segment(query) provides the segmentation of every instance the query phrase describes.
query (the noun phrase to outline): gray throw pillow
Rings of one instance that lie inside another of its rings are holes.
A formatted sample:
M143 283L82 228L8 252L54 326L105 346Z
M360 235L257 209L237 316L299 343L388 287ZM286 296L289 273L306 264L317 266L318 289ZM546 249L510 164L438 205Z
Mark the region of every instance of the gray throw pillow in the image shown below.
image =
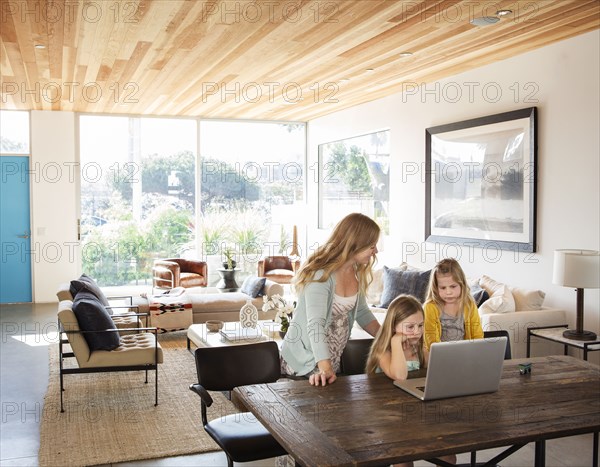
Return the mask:
M422 303L425 301L428 287L431 270L425 271L406 271L390 268L383 266L383 290L381 296L379 307L383 308L387 308L392 301L398 296L402 294L412 295Z
M95 280L88 276L83 274L76 280L72 280L70 283L70 290L72 297L76 298L75 297L82 289L86 288L88 292L94 294L99 301L105 306L110 306L107 298L98 285Z
M109 329L117 329L109 314L104 306L91 291L84 287L75 297L73 304L73 311L77 319L79 327L82 331L97 331ZM91 333L82 333L91 351L102 350L114 350L120 345L120 337L118 332L93 332Z
M266 277L248 276L244 281L242 285L241 292L246 294L253 298L264 295L263 291L266 280Z

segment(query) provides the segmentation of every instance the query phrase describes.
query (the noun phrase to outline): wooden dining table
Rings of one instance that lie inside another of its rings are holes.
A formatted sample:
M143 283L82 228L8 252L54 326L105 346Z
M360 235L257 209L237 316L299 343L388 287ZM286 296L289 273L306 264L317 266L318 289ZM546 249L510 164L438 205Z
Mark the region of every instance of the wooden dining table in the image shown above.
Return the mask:
M234 390L235 395L264 425L300 466L383 465L421 459L431 460L446 455L507 446L504 458L530 442L535 442L535 466L543 466L545 462L545 440L588 433L595 433L590 452L597 466L600 421L600 366L568 356L549 356L527 359L505 360L499 391L492 393L423 402L399 389L383 374L340 377L332 384L324 387L313 387L305 380L286 380L274 383L240 387ZM531 373L522 375L519 371L519 363L531 362Z

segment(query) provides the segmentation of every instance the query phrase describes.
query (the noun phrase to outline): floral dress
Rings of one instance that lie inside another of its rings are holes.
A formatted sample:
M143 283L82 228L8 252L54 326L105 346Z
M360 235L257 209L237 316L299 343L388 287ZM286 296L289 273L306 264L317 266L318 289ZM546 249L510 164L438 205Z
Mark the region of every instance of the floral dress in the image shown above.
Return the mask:
M343 297L335 294L333 301L331 319L329 325L325 331L325 339L327 343L333 369L335 373L340 373L340 366L341 356L350 336L349 321L348 317L350 312L355 308L358 297L358 294L348 297ZM281 372L288 375L295 376L296 374L283 358L281 360ZM315 369L310 373L305 376L320 372L316 364Z
M348 315L355 306L358 296L357 294L350 297L343 297L336 294L334 297L332 309L332 317L329 326L326 330L325 337L329 350L331 362L335 373L340 373L340 366L341 356L347 344L350 334Z

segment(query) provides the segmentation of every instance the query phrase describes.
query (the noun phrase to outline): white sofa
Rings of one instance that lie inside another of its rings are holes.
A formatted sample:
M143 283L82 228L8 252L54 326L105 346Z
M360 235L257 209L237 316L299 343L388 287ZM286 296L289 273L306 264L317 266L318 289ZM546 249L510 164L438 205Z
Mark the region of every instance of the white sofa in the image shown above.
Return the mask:
M220 292L212 293L206 293L206 289L199 293L194 293L194 287L187 292L187 296L191 302L192 306L192 318L194 324L203 323L209 320L219 320L227 322L239 321L239 316L240 308L252 297L242 292L232 292L224 293ZM270 280L265 280L264 293L270 297L276 294L283 296L284 292L283 286ZM149 304L148 299L140 296L132 296L129 304L138 307L139 313L149 313ZM59 301L68 300L73 300L70 290L70 283L61 283L58 288L57 295ZM259 315L259 319L272 319L275 315L275 311L265 312L260 311ZM252 303L261 311L264 299L260 296L252 299Z
M552 308L543 307L539 310L525 310L506 313L496 313L484 314L480 316L482 326L484 331L499 330L507 330L509 333L511 346L512 358L526 358L527 327L567 324L564 310ZM558 344L545 340L539 340L532 337L531 346L531 357L555 354L562 354L562 346Z
M545 294L540 291L528 291L499 284L484 275L482 278L470 282L471 284L478 283L493 297L504 294L509 301L516 299L516 308L514 301L508 306L498 306L498 310L514 310L501 312L490 312L490 306L484 311L480 306L480 317L483 331L502 330L508 331L510 339L512 358L526 358L527 328L531 327L555 325L563 325L567 323L564 310L541 306ZM532 338L531 345L531 357L555 354L562 354L564 348L559 344L544 340ZM374 271L374 280L369 289L368 303L378 303L383 289L382 269ZM529 296L536 296L538 300L530 299L532 309L526 309L528 300L523 298ZM386 309L373 306L372 311L379 313L385 313ZM404 263L395 269L406 270L414 269ZM504 286L493 295L490 286ZM378 319L382 321L384 315L378 314ZM500 300L496 299L496 305L500 304Z

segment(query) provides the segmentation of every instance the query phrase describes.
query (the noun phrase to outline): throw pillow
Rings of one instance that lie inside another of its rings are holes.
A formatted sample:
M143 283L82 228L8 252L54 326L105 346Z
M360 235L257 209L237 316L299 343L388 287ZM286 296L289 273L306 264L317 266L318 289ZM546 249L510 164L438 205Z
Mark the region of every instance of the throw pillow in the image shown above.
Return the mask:
M402 294L406 294L414 296L422 303L425 301L431 270L425 271L405 271L389 268L384 265L383 272L383 290L381 295L381 299L379 307L383 308L387 308L392 301L398 296Z
M84 288L89 292L95 295L98 300L105 306L110 306L107 298L98 285L95 280L88 276L83 273L78 280L71 280L70 291L73 298Z
M545 297L545 292L538 290L527 289L515 287L516 288L509 288L515 301L516 311L537 310L541 310Z
M474 285L470 287L471 296L472 295L477 307L479 308L482 304L490 298L490 297L487 291L479 286L480 285Z
M108 312L104 306L93 293L84 287L75 297L72 308L78 322L79 328L83 331L97 331L109 329L117 329ZM114 350L119 346L120 342L119 332L108 332L104 333L96 332L91 333L82 333L91 351L102 350Z
M380 303L381 299L381 295L383 291L383 268L379 268L372 271L373 275L373 280L369 286L367 292L367 303L372 304L376 304ZM393 270L404 271L408 269L408 264L404 262L399 266Z
M265 285L266 279L265 277L248 276L244 281L242 285L241 292L246 294L253 298L256 298L263 295L263 290Z
M490 298L483 303L479 309L480 313L481 314L515 312L515 302L512 293L507 285L500 283L485 275L480 278L479 285L489 294Z

